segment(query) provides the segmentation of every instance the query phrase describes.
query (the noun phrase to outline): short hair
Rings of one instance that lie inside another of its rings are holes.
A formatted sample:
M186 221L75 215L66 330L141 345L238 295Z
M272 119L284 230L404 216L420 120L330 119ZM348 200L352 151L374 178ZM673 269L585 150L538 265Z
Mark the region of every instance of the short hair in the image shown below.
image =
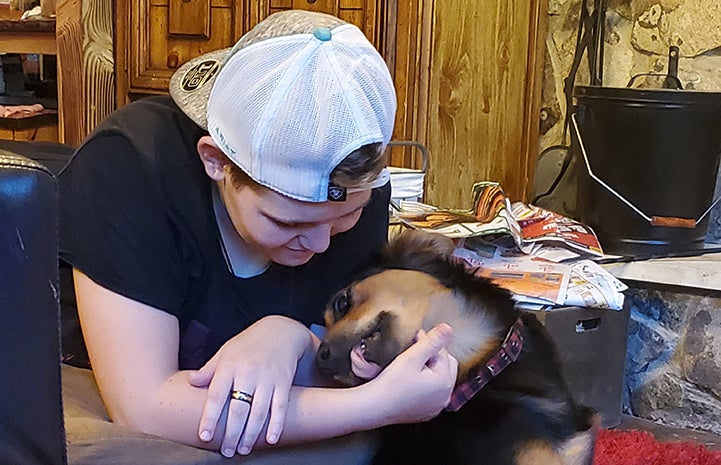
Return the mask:
M369 183L378 177L381 171L386 166L386 156L381 143L371 143L363 146L353 151L335 167L330 176L331 183L341 187L349 188L361 186ZM262 187L229 159L229 164L231 181L236 189L245 186L256 188Z

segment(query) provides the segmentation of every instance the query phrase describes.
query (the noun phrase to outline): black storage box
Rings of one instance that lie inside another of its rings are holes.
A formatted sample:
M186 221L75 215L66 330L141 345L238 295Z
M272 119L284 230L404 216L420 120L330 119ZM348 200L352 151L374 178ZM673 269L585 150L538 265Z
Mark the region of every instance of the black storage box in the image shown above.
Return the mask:
M627 307L620 311L605 309L574 307L562 307L547 311L531 311L547 329L557 346L563 366L563 373L577 402L592 408L601 414L603 428L615 427L621 422L621 417L629 316Z

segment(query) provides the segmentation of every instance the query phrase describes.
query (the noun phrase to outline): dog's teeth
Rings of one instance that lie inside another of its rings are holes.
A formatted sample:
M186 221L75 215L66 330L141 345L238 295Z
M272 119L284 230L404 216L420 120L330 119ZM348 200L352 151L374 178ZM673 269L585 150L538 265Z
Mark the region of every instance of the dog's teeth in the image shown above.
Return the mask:
M362 352L365 352L366 348L366 343L365 339L362 339L361 341L360 348Z

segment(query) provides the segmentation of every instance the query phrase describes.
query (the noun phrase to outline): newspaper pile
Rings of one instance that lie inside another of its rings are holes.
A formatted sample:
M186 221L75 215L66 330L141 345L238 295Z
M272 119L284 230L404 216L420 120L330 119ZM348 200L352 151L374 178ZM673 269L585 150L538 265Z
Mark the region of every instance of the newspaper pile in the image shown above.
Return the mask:
M473 208L469 210L446 210L415 202L402 202L394 207L394 216L407 227L443 234L456 240L457 247L454 255L474 273L488 278L512 292L520 307L532 309L550 309L557 306L581 306L619 310L623 307L625 285L593 261L606 257L593 230L584 224L550 211L520 202L511 203L497 182L478 182L473 187Z

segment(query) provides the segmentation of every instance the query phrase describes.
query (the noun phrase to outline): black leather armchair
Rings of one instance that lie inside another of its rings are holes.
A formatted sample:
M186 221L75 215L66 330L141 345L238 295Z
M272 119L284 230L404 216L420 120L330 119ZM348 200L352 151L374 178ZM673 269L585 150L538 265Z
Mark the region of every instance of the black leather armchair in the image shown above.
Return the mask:
M58 465L67 463L61 394L59 293L57 251L57 192L55 178L45 166L22 156L0 149L0 394L0 436L2 443L0 450L0 464Z

